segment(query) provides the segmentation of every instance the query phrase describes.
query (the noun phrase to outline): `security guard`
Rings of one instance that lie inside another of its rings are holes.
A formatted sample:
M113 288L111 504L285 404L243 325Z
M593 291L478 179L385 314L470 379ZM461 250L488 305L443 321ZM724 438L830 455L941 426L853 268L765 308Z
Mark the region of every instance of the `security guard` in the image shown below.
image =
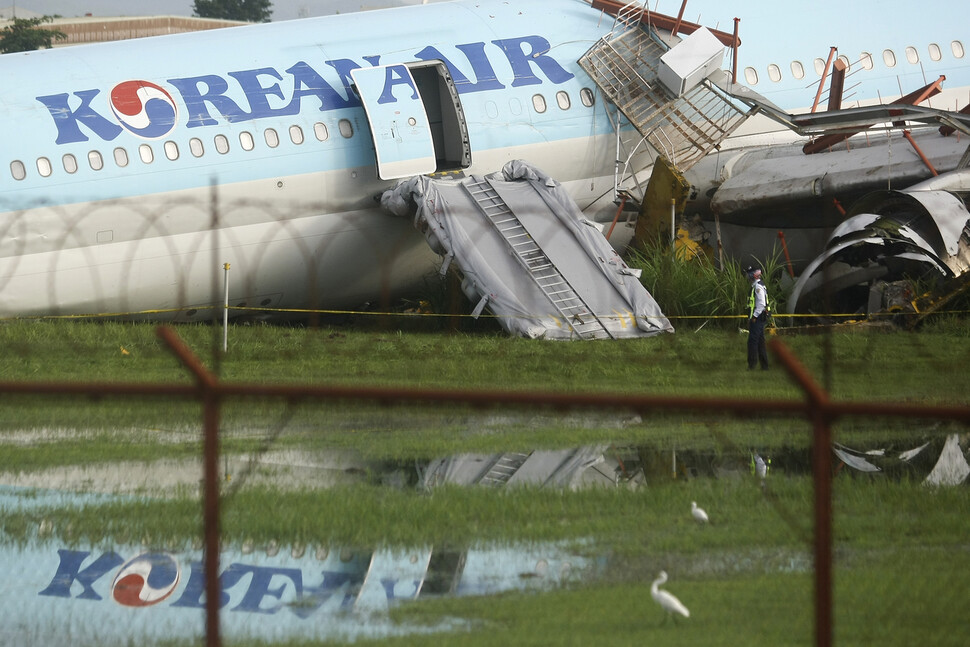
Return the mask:
M753 370L760 361L761 370L768 370L769 366L765 338L765 328L770 310L765 284L761 281L762 269L748 267L746 272L751 283L751 292L749 298L749 326L748 349L748 369Z

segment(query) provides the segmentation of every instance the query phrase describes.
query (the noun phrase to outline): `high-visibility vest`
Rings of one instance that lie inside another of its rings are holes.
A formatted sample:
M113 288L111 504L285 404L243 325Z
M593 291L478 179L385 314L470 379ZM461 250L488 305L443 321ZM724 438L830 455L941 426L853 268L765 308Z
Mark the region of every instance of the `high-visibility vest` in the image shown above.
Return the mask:
M755 288L757 284L761 282L760 279L752 283L751 291L749 295L749 318L753 318L755 306ZM770 312L770 303L767 295L767 291L765 289L765 312Z

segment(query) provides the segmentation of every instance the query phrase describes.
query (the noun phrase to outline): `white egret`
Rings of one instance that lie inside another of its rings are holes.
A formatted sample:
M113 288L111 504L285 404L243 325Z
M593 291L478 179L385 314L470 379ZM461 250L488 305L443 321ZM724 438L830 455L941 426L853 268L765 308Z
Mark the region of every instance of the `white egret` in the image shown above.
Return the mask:
M754 461L755 471L758 477L762 480L766 478L767 471L768 467L764 459L760 455L756 454L754 456Z
M695 520L701 523L709 523L709 518L706 512L701 508L697 506L696 502L692 501L691 506L691 513Z
M754 454L752 464L752 468L759 478L761 487L763 491L766 491L766 476L769 468L770 460L769 458L767 462L758 454Z
M659 586L663 584L667 581L668 577L666 571L660 571L658 578L653 581L651 588L651 596L662 608L666 612L665 621L667 616L674 617L675 623L676 621L674 614L680 614L686 618L690 615L689 611L674 595L667 591L659 589Z

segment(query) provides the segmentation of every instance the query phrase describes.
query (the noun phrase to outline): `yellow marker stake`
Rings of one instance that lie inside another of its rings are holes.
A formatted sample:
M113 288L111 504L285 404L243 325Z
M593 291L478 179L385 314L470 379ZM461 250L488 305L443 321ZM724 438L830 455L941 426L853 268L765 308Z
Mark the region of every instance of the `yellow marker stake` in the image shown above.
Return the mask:
M229 301L229 277L230 263L226 262L224 265L224 272L225 280L224 315L223 319L224 329L224 336L223 351L227 353L228 335L228 323Z

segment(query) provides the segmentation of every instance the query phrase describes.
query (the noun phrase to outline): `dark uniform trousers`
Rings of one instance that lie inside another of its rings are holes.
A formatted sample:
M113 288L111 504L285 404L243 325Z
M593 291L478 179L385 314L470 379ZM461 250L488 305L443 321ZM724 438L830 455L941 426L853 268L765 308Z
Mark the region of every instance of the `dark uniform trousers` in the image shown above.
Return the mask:
M754 369L759 362L762 369L768 369L768 359L765 336L765 328L767 320L767 312L763 311L754 321L749 320L748 355L748 365L749 369Z

